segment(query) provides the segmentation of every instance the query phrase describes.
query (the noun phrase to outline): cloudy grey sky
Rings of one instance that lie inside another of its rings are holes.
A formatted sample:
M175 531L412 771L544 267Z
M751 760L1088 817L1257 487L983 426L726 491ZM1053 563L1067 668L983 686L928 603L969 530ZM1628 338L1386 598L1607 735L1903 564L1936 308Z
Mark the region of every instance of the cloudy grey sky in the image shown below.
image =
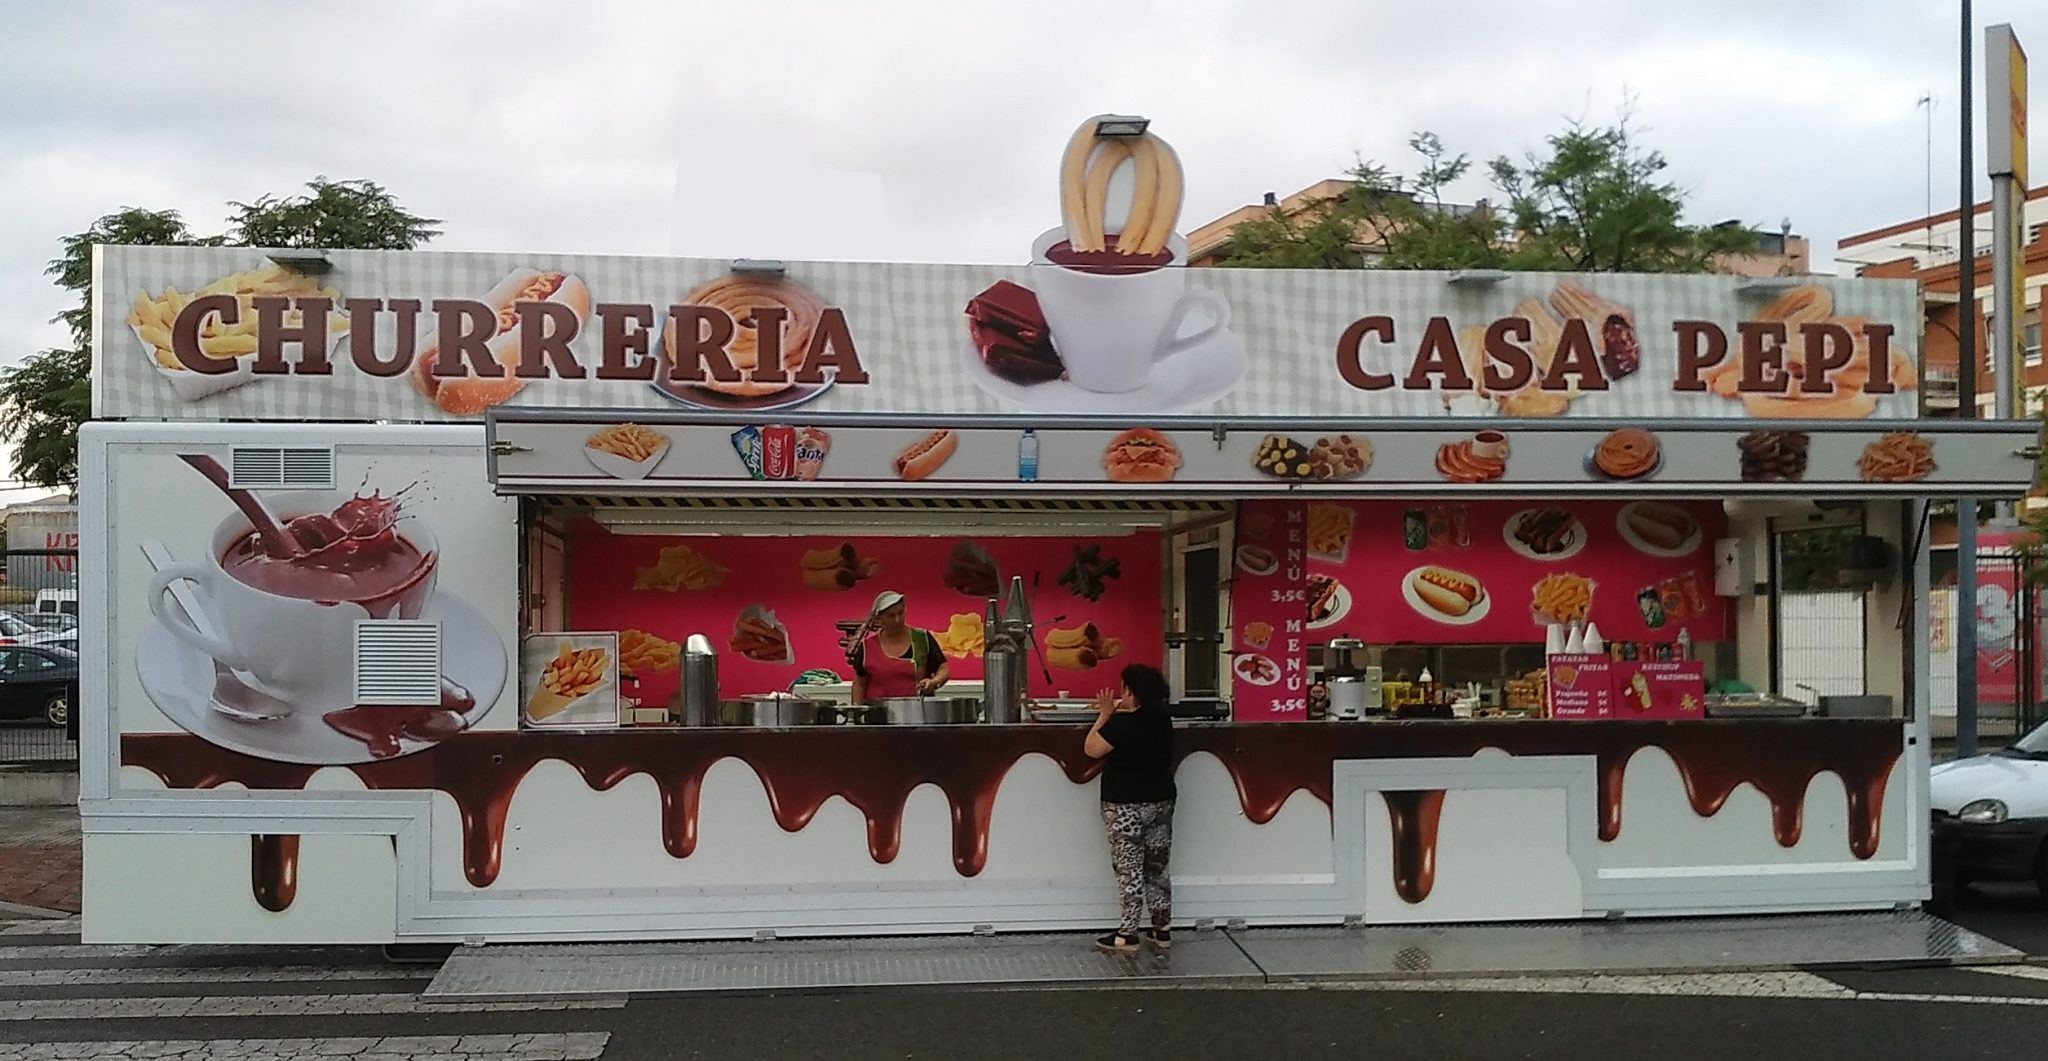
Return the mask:
M1787 217L1826 259L1837 236L1919 215L1927 198L1924 92L1933 91L1936 208L1956 202L1957 5L1946 0L1519 0L1288 0L952 0L552 3L6 2L0 17L0 366L64 338L48 320L67 300L40 272L62 238L121 205L179 209L199 231L218 231L226 202L288 191L314 175L379 180L415 211L446 219L438 249L980 261L1021 261L1032 235L1057 222L1056 157L1075 123L1097 111L1146 113L1183 156L1189 224L1343 171L1355 154L1404 162L1407 135L1428 128L1475 157L1521 152L1572 116L1608 117L1627 93L1703 222L1736 217L1771 228ZM1978 26L2009 20L2037 56L2048 57L2048 5L2038 0L1979 0Z

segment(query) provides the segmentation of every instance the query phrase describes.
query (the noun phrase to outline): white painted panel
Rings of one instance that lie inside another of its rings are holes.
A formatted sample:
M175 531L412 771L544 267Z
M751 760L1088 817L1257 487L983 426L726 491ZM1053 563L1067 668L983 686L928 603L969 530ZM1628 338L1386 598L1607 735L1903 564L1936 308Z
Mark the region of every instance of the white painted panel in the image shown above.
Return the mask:
M83 939L89 943L288 943L381 943L396 939L396 861L390 836L312 835L301 838L298 893L289 908L276 914L257 905L251 889L251 837L226 833L193 834L87 833L83 839Z

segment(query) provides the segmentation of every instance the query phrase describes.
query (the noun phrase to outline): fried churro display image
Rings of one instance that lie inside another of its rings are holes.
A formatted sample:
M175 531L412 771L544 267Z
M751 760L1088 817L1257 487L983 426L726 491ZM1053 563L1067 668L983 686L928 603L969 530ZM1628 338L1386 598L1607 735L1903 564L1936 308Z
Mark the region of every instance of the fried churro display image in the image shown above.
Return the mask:
M637 677L674 671L679 667L681 645L644 630L627 628L619 633L619 653L621 670Z
M636 568L633 589L673 593L708 589L723 585L728 569L712 561L689 545L678 544L664 547L660 550L655 565Z
M522 673L526 694L521 718L525 724L537 726L615 726L618 720L619 634L607 633L554 633L529 635L522 651Z
M1122 262L1105 258L1097 263L1106 267L1163 265L1172 258L1166 249L1181 210L1184 179L1178 156L1163 140L1148 131L1136 136L1103 137L1104 115L1086 120L1072 135L1062 157L1060 176L1060 201L1068 248L1073 255L1113 255ZM1116 232L1109 231L1109 187L1114 173L1128 161L1135 166L1135 180L1128 213L1116 222Z

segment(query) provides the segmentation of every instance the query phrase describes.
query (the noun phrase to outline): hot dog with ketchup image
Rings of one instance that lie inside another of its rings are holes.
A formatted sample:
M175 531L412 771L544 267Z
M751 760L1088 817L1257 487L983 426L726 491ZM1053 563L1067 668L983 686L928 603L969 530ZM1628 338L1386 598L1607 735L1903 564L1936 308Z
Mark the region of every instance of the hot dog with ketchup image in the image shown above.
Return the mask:
M1448 618L1460 618L1466 615L1484 599L1485 593L1483 586L1472 576L1443 567L1425 566L1412 573L1409 580L1414 595L1430 608Z
M957 449L958 439L955 431L943 429L925 435L894 458L893 469L898 478L907 481L918 481L928 478L946 463Z
M458 375L437 375L440 352L438 334L424 341L409 374L416 390L446 413L470 417L509 399L524 387L526 380L516 375L522 353L519 303L544 302L567 306L575 315L578 329L587 322L592 308L591 294L581 279L567 273L520 269L510 273L479 300L496 314L496 330L486 344L492 359L502 367L503 375L495 377L476 375L476 368L464 358Z

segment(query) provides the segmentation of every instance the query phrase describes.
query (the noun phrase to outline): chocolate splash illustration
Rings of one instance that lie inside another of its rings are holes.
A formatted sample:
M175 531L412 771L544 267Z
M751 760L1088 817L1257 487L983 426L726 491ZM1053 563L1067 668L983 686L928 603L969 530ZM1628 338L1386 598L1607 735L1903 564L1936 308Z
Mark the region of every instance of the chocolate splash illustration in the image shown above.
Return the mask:
M531 769L544 759L566 762L595 790L609 790L634 774L648 774L660 793L664 849L686 858L695 850L701 781L712 764L730 757L746 762L761 780L777 823L792 832L804 829L827 799L840 795L866 817L870 856L892 862L900 850L903 812L910 792L925 783L942 789L951 810L953 863L962 876L976 876L985 865L994 795L1011 768L1027 754L1045 755L1077 785L1093 778L1101 765L1083 755L1078 726L784 729L716 729L568 734L499 732L458 734L432 750L350 767L373 790L431 790L449 793L460 811L466 879L479 888L493 884L501 868L504 825L513 792ZM1334 726L1284 725L1189 726L1176 734L1178 755L1213 754L1229 772L1248 820L1266 824L1297 790L1330 805L1336 761L1469 756L1489 747L1518 756L1594 755L1598 765L1598 829L1603 842L1619 836L1625 768L1637 751L1657 746L1673 759L1693 810L1705 818L1718 812L1738 785L1750 782L1771 803L1773 835L1786 848L1800 841L1806 789L1822 771L1837 774L1847 792L1850 851L1861 860L1877 853L1883 796L1904 742L1897 720L1842 720L1793 724L1769 721L1607 722L1429 722ZM182 733L123 736L122 762L149 770L172 788L208 788L235 781L255 790L299 789L318 767L258 760ZM1387 794L1396 836L1396 875L1404 900L1419 902L1433 886L1435 835L1442 794Z

